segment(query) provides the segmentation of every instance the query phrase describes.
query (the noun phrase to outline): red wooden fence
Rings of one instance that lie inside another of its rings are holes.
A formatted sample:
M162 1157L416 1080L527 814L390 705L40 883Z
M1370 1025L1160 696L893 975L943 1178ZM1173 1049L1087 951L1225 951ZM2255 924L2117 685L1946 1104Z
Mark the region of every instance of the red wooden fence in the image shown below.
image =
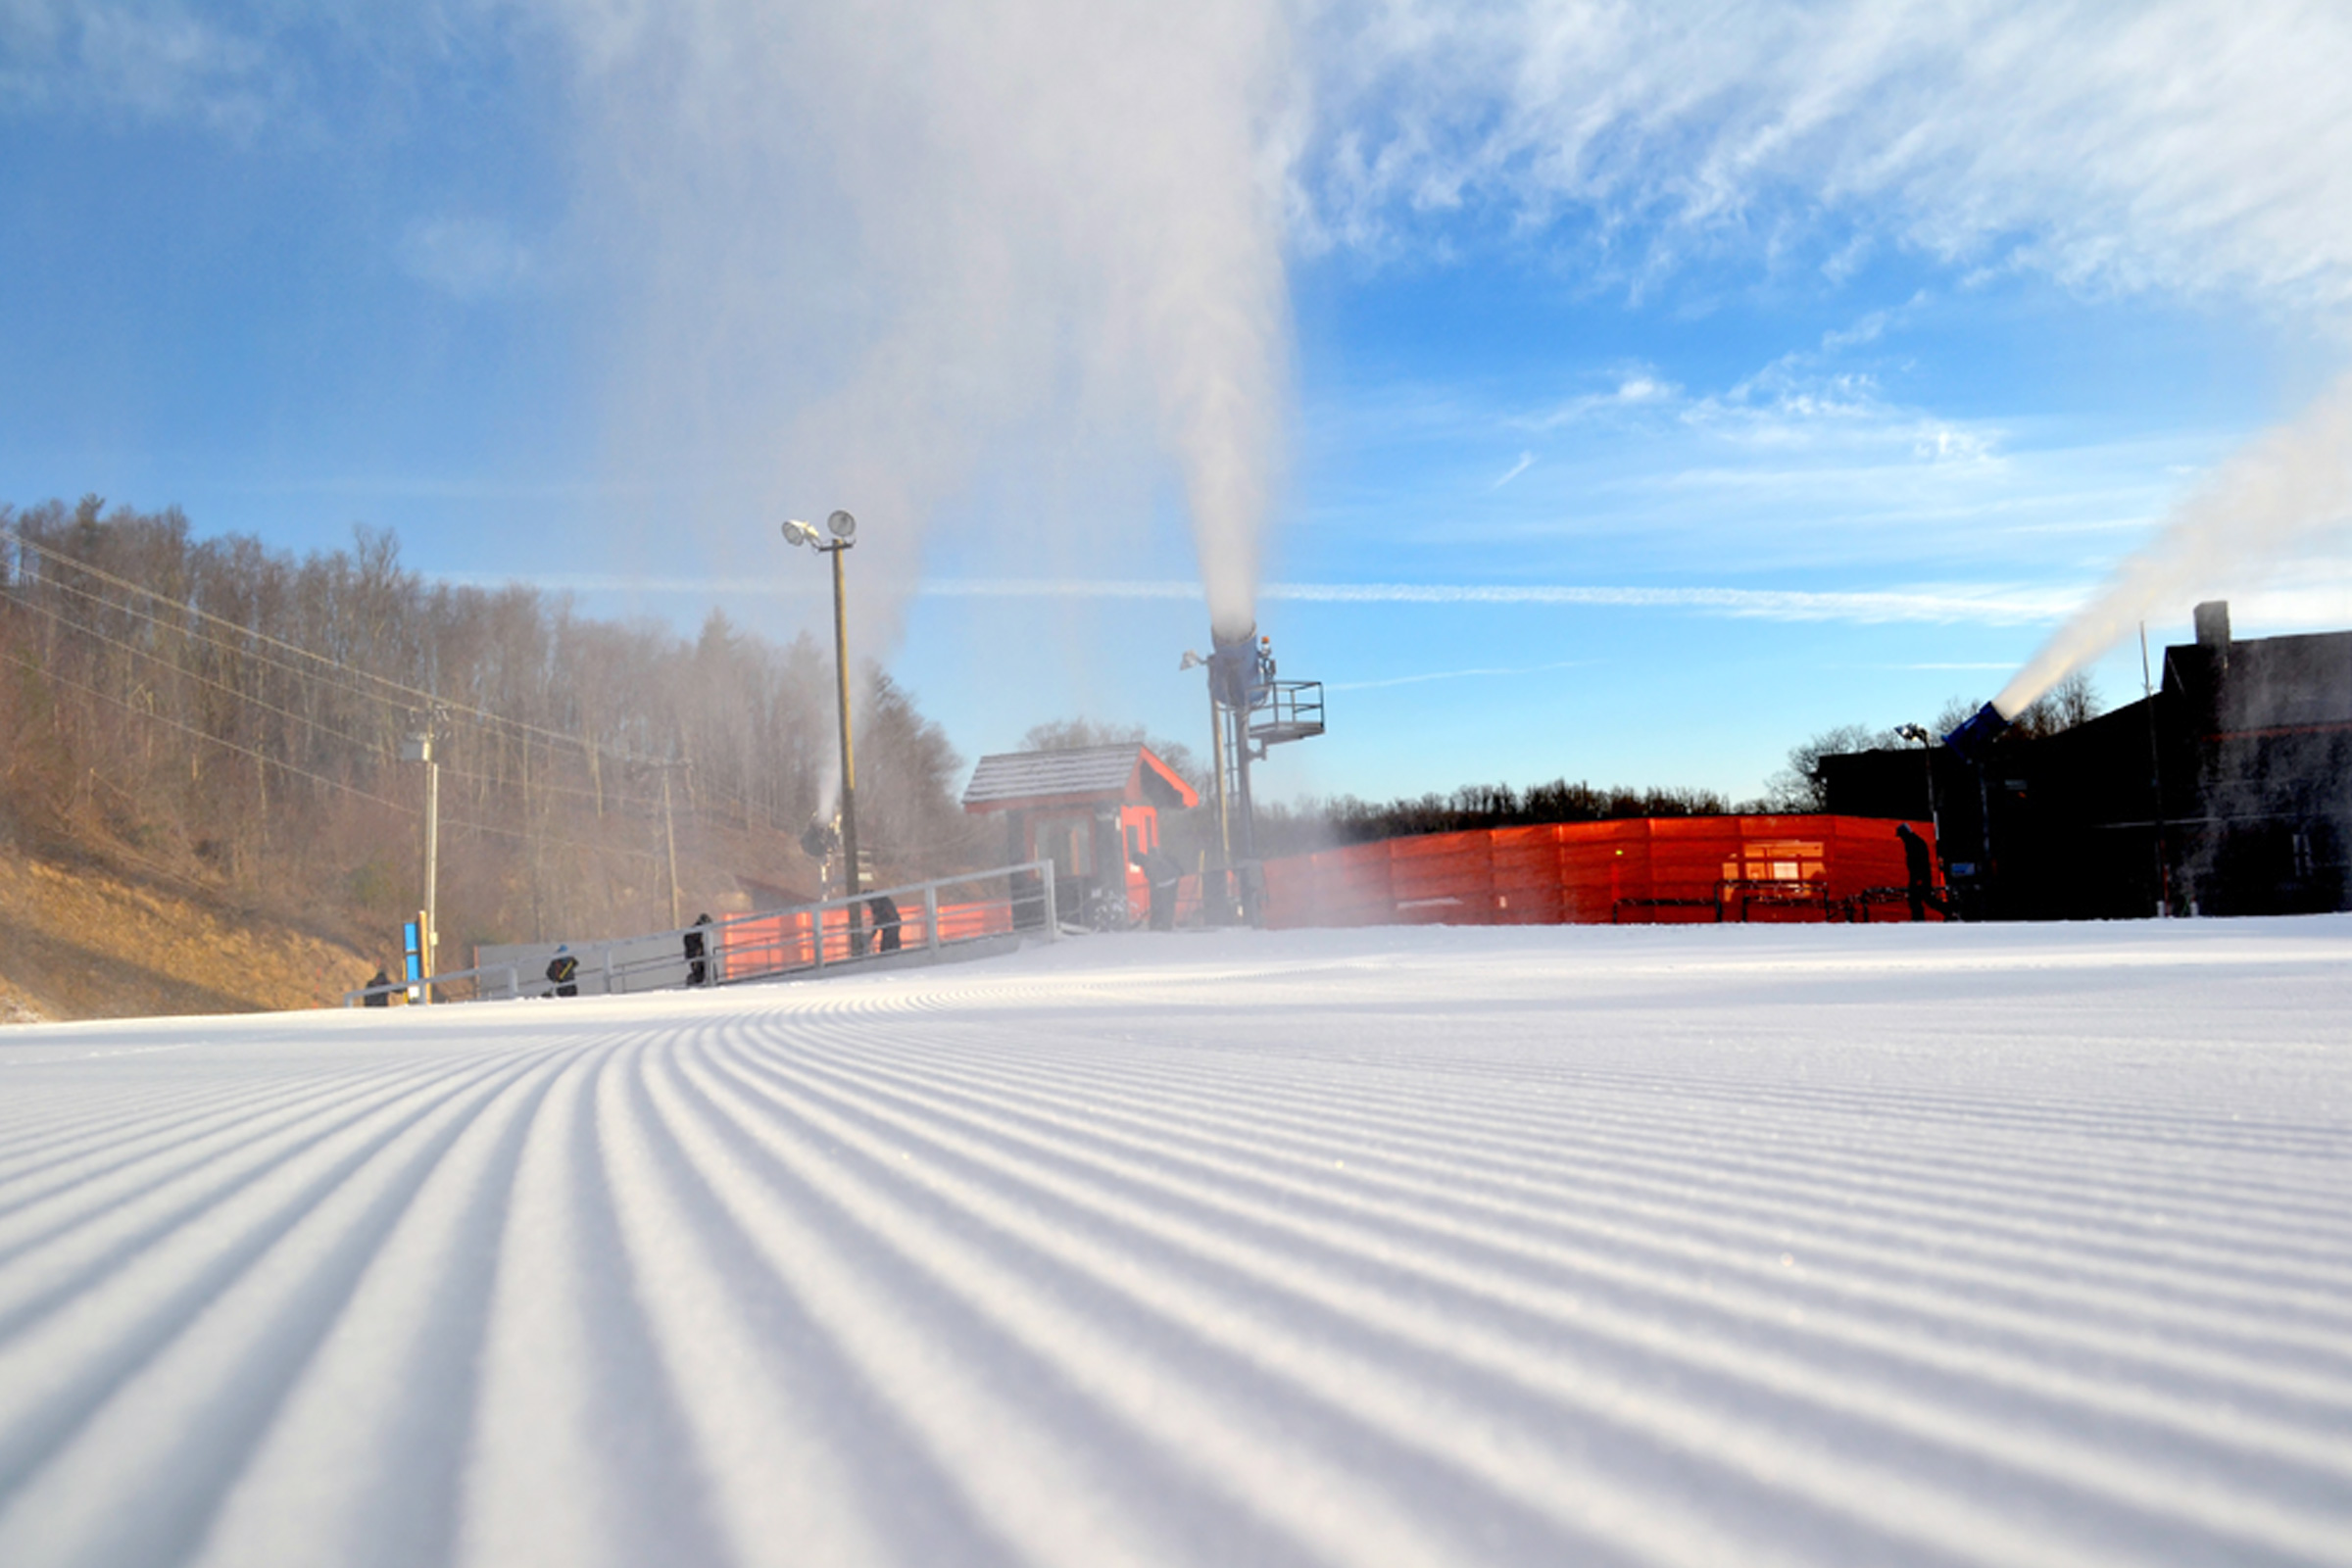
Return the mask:
M1482 830L1388 840L1264 862L1268 927L1443 924L1629 923L1904 918L1905 857L1892 820L1810 814L1635 819ZM1913 828L1934 844L1931 826L1913 822Z

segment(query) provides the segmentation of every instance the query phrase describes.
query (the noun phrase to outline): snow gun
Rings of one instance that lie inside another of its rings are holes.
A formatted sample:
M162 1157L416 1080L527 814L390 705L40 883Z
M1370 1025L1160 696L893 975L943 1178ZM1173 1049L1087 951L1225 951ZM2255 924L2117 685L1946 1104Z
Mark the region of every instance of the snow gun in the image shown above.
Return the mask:
M1983 766L1987 760L1992 743L2012 724L2012 718L2002 713L1993 703L1988 702L1942 739L1943 743L1959 754L1973 765Z
M1212 627L1212 654L1208 660L1210 688L1217 704L1225 709L1246 711L1263 701L1262 683L1258 675L1258 641L1254 622L1234 637Z

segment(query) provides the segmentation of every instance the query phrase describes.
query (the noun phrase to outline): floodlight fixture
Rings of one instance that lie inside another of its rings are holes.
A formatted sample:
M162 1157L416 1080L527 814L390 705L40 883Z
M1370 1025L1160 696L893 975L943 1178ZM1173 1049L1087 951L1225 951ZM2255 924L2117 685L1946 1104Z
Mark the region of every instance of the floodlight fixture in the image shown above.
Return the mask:
M845 510L835 510L827 517L827 527L834 537L846 543L854 541L858 523L854 515Z

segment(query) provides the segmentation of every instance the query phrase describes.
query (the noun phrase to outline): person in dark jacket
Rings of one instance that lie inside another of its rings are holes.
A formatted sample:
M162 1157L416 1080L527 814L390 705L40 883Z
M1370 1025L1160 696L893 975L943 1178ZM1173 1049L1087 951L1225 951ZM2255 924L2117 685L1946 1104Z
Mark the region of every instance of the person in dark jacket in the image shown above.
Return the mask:
M384 966L379 965L378 969L367 983L367 989L363 999L363 1004L371 1007L389 1007L391 991L396 989Z
M878 951L882 953L900 952L902 944L902 917L894 900L887 895L876 895L868 902L869 912L875 929L879 936Z
M687 965L687 985L692 988L708 985L709 979L705 929L712 924L711 916L707 912L698 913L693 927L683 935L683 951Z
M553 996L566 998L576 997L578 993L576 982L578 966L577 959L568 953L567 945L560 945L546 969L546 977L554 986Z
M1145 875L1149 889L1151 929L1160 931L1173 931L1179 884L1182 874L1181 863L1159 846L1155 845L1145 853L1137 863Z
M1915 922L1924 921L1927 907L1933 904L1941 909L1941 904L1935 891L1932 852L1926 840L1906 823L1899 823L1896 832L1904 847L1908 884L1907 889L1911 919Z

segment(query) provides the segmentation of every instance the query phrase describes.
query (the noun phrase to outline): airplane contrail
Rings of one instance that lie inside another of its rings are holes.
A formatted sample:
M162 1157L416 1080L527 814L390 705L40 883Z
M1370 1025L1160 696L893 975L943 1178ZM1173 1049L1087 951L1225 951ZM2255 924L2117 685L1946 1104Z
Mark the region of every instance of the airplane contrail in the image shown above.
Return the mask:
M1659 587L1547 584L1477 584L1276 582L1259 590L1263 600L1330 604L1524 605L1681 611L1786 621L1967 622L1989 624L2047 624L2061 619L2081 603L2081 591L1999 585L1856 591L1819 591L1700 586ZM1194 582L1170 579L933 578L919 585L918 596L948 599L1200 600L1202 590ZM633 577L616 574L552 574L531 578L532 585L557 591L731 595L752 591L812 597L824 591L821 584L786 580L762 588L740 579ZM514 579L490 573L451 573L440 578L451 583L500 587Z

